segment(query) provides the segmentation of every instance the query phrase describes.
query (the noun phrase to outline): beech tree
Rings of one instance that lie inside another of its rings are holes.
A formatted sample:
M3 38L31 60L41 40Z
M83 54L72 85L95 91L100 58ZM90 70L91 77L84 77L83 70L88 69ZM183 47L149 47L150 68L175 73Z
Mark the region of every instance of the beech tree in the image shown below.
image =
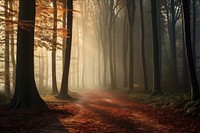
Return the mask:
M133 79L133 30L135 18L135 11L136 7L135 4L135 0L127 0L127 9L128 13L129 27L130 36L129 39L130 39L129 42L130 40L129 44L130 50L129 67L129 84L128 89L131 90L133 89L133 82L134 84Z
M152 16L152 20L153 36L153 86L152 95L162 94L160 93L162 93L161 89L160 80L159 65L159 56L158 49L159 45L158 40L158 36L157 21L157 14L156 10L157 8L157 4L156 0L151 0L151 4Z
M61 98L66 99L70 98L69 94L68 93L69 88L68 87L69 71L70 66L71 54L72 39L72 35L73 19L73 0L67 0L68 13L67 14L67 28L69 32L68 35L69 36L66 41L65 58L64 66L63 70L63 74L61 84L61 89L58 97Z
M144 17L143 4L143 0L140 0L140 14L141 28L141 47L142 59L143 73L144 77L143 75L144 79L144 91L148 92L146 91L148 91L147 78L146 62L145 53L145 45L144 47L145 41L145 32L144 21Z
M17 44L17 57L16 76L16 80L15 91L12 101L11 99L10 107L13 108L36 108L34 107L45 109L43 108L47 108L46 103L43 101L38 93L34 77L34 35L35 19L36 1L34 0L28 0L30 1L24 0L19 0L19 15L18 19L19 23L18 23Z
M189 73L191 84L191 100L196 100L200 99L199 87L196 75L196 72L194 62L192 50L191 34L190 17L190 2L188 1L182 0L183 6L184 20L185 34L185 38L186 44L185 42L186 53L188 65Z
M57 94L58 92L57 84L56 75L56 53L57 37L57 0L53 0L53 6L54 10L53 15L54 16L53 23L53 38L52 53L52 92L53 94Z
M8 97L10 97L10 68L9 63L10 65L9 61L10 63L10 58L9 54L10 54L9 50L10 46L9 41L10 31L8 27L8 20L9 22L8 17L9 11L8 9L9 1L7 0L4 2L5 10L5 21L6 19L5 24L6 22L5 31L5 74L4 72L5 76L5 92Z

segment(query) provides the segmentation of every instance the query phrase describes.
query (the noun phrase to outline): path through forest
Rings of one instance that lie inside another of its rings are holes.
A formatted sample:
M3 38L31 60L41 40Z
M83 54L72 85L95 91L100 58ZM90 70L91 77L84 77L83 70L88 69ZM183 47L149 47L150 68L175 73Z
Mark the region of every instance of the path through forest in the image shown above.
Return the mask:
M75 115L69 118L61 117L59 118L61 123L69 132L76 133L80 132L83 133L144 133L148 133L152 132L156 133L164 133L191 132L195 132L200 129L200 128L193 126L199 123L198 119L188 117L181 114L177 114L172 112L168 110L159 110L148 105L130 100L126 95L119 92L114 92L103 90L87 90L78 94L80 99L73 104L78 110ZM48 131L49 127L46 128ZM53 129L55 127L50 127ZM194 122L198 121L198 123ZM62 131L65 132L65 130Z
M0 111L0 132L30 132L53 133L67 133L65 132L74 133L152 133L179 133L186 132L184 133L200 132L200 119L197 117L190 117L185 115L181 113L174 112L173 110L166 110L158 109L148 105L130 100L127 95L120 92L116 92L104 90L94 90L86 90L79 93L73 94L79 99L70 102L62 100L58 100L53 97L45 97L46 101L51 109L51 110L46 112L32 111Z

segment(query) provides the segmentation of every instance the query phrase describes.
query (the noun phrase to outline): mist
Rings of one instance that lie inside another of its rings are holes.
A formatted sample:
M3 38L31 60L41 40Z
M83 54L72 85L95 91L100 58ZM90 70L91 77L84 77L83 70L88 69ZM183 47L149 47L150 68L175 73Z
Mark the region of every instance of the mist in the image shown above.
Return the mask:
M200 78L200 42L199 38L200 16L200 0L17 0L0 0L0 132L43 132L96 133L124 133L143 132L148 133L185 132L192 133L200 132L200 92L199 88Z

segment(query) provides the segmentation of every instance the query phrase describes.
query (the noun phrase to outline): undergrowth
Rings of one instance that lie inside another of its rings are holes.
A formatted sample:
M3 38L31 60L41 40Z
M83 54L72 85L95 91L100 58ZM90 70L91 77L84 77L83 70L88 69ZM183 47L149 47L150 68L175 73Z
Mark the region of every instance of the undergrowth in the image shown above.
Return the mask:
M182 93L178 94L166 94L153 96L149 93L146 93L138 91L134 91L127 93L130 98L136 101L142 102L150 105L154 107L165 109L170 109L176 112L182 112L188 114L186 115L195 116L200 116L200 100L195 101L191 101L190 98L190 96L191 95Z

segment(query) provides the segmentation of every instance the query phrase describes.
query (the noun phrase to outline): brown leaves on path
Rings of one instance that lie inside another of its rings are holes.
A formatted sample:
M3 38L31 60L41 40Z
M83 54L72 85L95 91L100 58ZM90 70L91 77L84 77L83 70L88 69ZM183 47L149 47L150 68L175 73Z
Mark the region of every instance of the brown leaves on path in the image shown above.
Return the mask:
M70 101L56 99L55 97L44 97L49 106L50 110L51 111L41 112L37 110L6 111L0 108L0 132L24 132L59 133L67 133L65 132L74 133L151 133L149 132L158 133L180 133L184 132L189 133L196 132L200 132L200 119L187 116L183 114L173 112L173 110L167 110L157 109L152 106L130 100L126 95L119 92L114 92L103 90L86 90L77 94L78 100Z

